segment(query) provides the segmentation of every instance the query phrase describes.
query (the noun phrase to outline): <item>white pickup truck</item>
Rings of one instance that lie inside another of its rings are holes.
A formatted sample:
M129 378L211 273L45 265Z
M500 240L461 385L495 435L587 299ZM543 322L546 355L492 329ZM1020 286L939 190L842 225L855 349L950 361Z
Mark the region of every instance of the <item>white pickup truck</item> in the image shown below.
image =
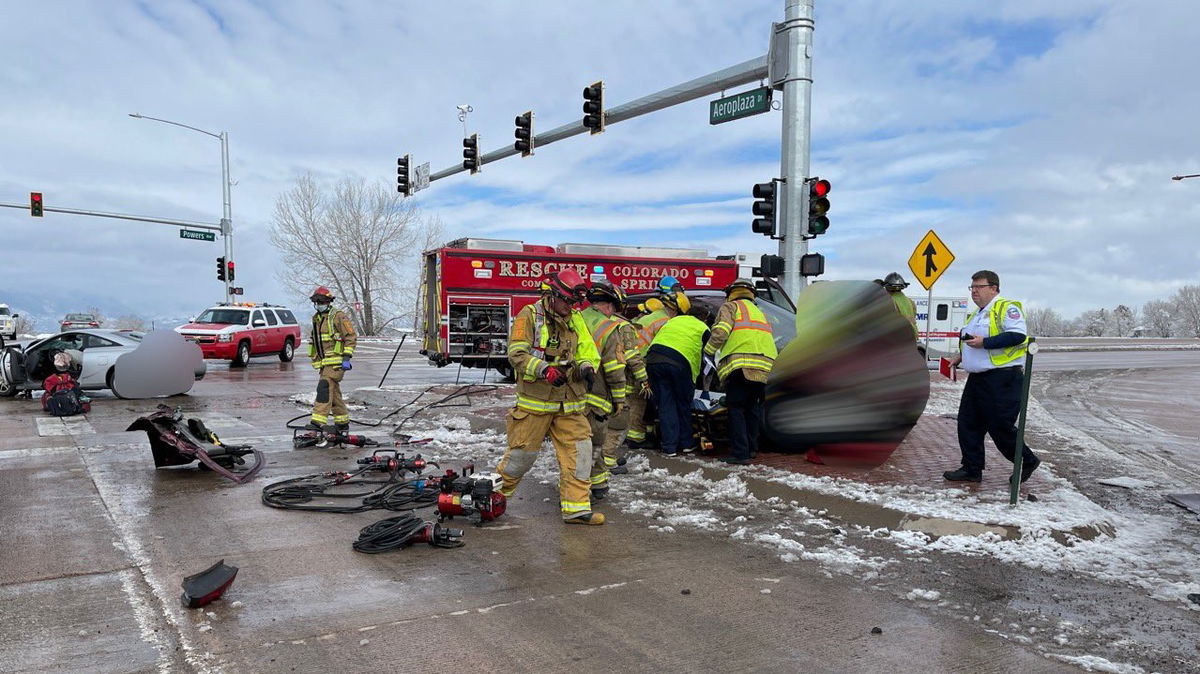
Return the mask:
M20 316L17 314L12 314L10 308L5 304L0 304L0 337L10 340L16 339L16 319Z

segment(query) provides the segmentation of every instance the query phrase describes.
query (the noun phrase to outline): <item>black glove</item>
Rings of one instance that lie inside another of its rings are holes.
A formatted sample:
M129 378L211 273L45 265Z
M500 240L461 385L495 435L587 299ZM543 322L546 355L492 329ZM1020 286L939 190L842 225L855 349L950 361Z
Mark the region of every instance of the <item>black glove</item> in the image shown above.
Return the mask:
M586 383L587 389L590 393L592 391L595 384L596 379L594 370L591 367L582 369L582 377Z

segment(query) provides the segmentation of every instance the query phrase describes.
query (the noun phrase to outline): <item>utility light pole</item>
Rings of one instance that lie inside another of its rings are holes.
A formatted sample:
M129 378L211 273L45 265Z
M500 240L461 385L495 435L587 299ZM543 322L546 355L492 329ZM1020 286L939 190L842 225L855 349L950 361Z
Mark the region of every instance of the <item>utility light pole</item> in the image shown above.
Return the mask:
M776 26L776 39L784 40L787 57L787 72L783 80L781 171L783 181L778 218L780 236L779 255L786 261L781 286L794 301L808 281L801 273L800 260L808 251L808 188L811 116L812 54L814 23L814 0L785 0L785 22Z
M214 133L178 122L142 115L138 113L129 113L130 117L155 121L164 123L195 131L218 139L221 144L222 178L223 188L223 213L220 225L224 245L225 259L233 263L233 245L231 199L231 187L227 132ZM229 302L231 298L232 279L227 275L225 279L225 301Z

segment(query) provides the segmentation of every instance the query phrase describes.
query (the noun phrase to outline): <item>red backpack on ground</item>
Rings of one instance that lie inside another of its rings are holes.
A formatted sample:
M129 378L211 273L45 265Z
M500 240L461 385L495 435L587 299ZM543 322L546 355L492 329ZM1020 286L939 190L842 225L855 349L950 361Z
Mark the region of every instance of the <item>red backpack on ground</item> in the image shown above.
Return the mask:
M52 375L46 378L44 382L45 393L42 397L42 404L44 411L54 416L72 416L90 412L90 402L85 402L80 399L79 386L70 374L64 372Z

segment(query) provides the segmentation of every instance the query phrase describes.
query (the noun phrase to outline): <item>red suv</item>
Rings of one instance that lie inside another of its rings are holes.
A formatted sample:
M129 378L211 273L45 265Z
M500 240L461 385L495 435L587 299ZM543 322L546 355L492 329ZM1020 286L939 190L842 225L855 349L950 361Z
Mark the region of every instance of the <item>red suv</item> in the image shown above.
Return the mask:
M292 311L282 306L263 303L222 303L207 310L190 323L178 327L174 330L199 345L205 359L231 360L233 366L244 367L252 356L275 355L283 362L291 361L301 338L301 330Z

